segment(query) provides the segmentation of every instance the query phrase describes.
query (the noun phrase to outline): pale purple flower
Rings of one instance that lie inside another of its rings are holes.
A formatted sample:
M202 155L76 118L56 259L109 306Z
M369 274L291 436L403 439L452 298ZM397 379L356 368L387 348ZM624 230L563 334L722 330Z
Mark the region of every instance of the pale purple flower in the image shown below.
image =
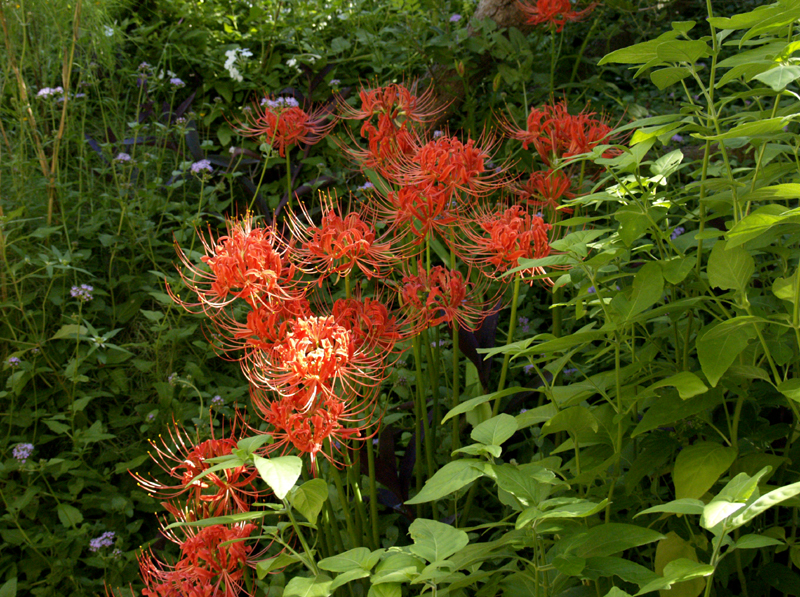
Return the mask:
M524 366L523 369L526 375L531 375L535 372L535 368L533 364L529 364Z
M13 356L8 358L6 362L7 366L11 368L15 368L19 366L21 364L21 360L17 357Z
M587 290L587 291L589 294L593 294L597 291L596 290L594 286L590 286Z
M122 163L126 163L131 161L132 159L130 155L126 153L122 152L121 151L114 159L115 162Z
M563 372L562 372L564 376L571 376L578 372L579 371L575 368L568 368L563 370Z
M176 383L178 375L175 371L168 376L167 380L170 385L174 386Z
M75 298L82 302L87 302L92 300L93 296L92 295L93 289L92 285L82 284L79 286L73 286L70 291L70 295Z
M211 400L211 404L214 406L220 406L224 405L225 402L223 398L219 395L215 395Z
M455 23L461 20L462 18L462 16L461 15L456 13L456 14L451 15L448 22Z
M676 134L671 137L671 139L672 141L678 143L683 143L684 139L680 134Z
M113 546L114 542L115 532L109 531L104 533L100 536L91 540L90 541L90 551L95 552L99 551L102 547L109 547Z
M180 88L185 86L185 84L180 78L174 77L170 79L170 84L176 88Z
M21 464L24 464L31 454L34 449L34 445L29 443L21 443L14 447L12 451L13 457L17 459Z
M436 139L437 139L443 136L444 134L444 132L440 130L437 130L433 132L433 138Z
M191 165L191 173L200 175L204 170L208 172L213 172L213 169L209 160L203 159L195 162Z
M374 185L370 182L369 181L364 183L364 185L357 187L357 190L362 191L364 191L374 189Z
M685 232L684 228L679 226L675 228L672 232L670 236L671 240L675 240Z
M339 79L332 79L330 82L330 86L332 87L336 87L340 86L341 82Z
M520 331L524 333L528 333L530 330L529 324L529 320L527 317L521 316L519 317L518 318L518 324L520 327Z
M63 94L63 88L60 86L53 88L43 88L38 91L37 97L48 97L52 95L59 94Z
M268 98L264 98L261 102L261 106L265 105L270 108L274 109L278 108L299 107L299 103L295 98L291 97L279 97L274 100Z

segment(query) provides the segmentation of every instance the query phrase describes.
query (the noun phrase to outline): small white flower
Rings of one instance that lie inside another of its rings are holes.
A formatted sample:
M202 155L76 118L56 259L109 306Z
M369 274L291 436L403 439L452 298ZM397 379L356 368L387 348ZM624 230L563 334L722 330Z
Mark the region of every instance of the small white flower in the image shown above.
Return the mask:
M104 33L106 37L112 37L114 34L114 29L108 25L104 25L103 28Z

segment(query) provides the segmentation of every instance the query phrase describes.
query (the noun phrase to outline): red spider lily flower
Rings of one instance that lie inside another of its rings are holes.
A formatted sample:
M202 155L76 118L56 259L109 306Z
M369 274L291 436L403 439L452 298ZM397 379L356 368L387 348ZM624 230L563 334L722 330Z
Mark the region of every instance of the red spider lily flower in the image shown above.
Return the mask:
M367 297L363 299L355 298L335 300L332 310L332 314L336 321L351 331L356 345L357 349L366 352L377 351L386 359L394 350L396 344L402 337L395 317L390 314L387 306L378 300ZM384 371L388 365L384 364Z
M413 137L408 127L408 122L398 123L387 114L380 114L376 125L370 121L365 121L360 130L361 137L367 139L367 149L354 148L346 144L341 144L342 149L364 169L373 169L381 173L387 173L390 167L399 156L412 153L415 149ZM357 141L351 136L351 140L357 147Z
M236 129L238 133L244 136L261 139L273 147L277 147L280 156L285 157L286 148L296 145L314 145L327 135L335 124L335 119L325 120L329 114L327 110L321 109L309 113L301 109L293 98L280 97L276 99L264 98L260 102L254 101L251 108L245 111L245 123L240 122Z
M399 291L400 304L406 315L405 326L405 337L411 337L428 328L444 323L450 324L455 320L463 329L476 330L484 318L483 305L476 302L473 297L477 292L473 285L458 271L435 265L428 273L419 261L416 274L409 273L403 277Z
M458 212L458 202L453 190L445 186L433 184L431 185L405 185L397 191L391 191L384 197L378 195L372 207L380 219L388 222L393 232L410 232L412 236L412 244L420 245L432 231L447 232L457 222Z
M478 229L465 229L465 245L472 248L471 252L465 252L465 260L472 265L479 267L489 278L498 279L505 272L518 266L519 259L530 259L546 257L551 253L549 233L552 226L544 221L541 217L529 214L523 207L516 205L506 209L480 214L474 219ZM537 268L524 272L530 275L544 273L544 269Z
M401 119L421 123L428 122L446 108L446 104L437 106L437 102L432 85L420 95L400 84L392 84L387 86L370 89L361 89L359 93L361 104L359 109L354 108L340 98L339 105L342 118L357 120L365 120L377 115L386 115L392 120Z
M189 507L196 519L249 511L251 502L266 495L267 490L258 481L258 473L253 467L241 466L208 473L211 466L207 461L212 458L229 455L237 446L236 432L233 428L229 437L218 439L214 438L194 444L176 423L169 433L169 442L159 446L155 441L149 441L154 451L149 453L153 459L177 483L167 484L154 479L149 479L133 474L141 487L153 495L167 499L173 499L188 493Z
M212 525L201 529L193 536L186 539L181 545L181 558L173 567L156 560L152 552L139 555L140 572L146 587L141 593L146 597L237 597L246 594L244 587L244 570L253 564L250 560L252 545L247 545L245 541L257 527L253 523L229 527L224 525Z
M282 396L270 400L256 387L251 392L253 403L263 418L271 427L269 432L276 442L267 448L271 452L278 449L284 452L291 448L309 456L311 472L316 474L316 461L320 454L336 466L343 464L336 456L343 453L347 440L365 439L364 432L375 408L374 392L368 399L352 395L344 398L302 389L296 393Z
M530 25L538 25L544 23L549 23L557 32L561 32L566 23L578 21L585 17L593 10L597 3L593 3L583 10L577 12L570 0L536 0L535 4L530 4L523 2L518 2L518 6L527 18L526 23Z
M565 99L558 103L540 108L532 108L528 116L525 130L504 120L500 122L509 137L522 141L524 150L532 143L542 160L548 166L552 166L555 161L588 152L601 143L609 141L613 129L602 120L594 119L595 113L585 110L576 115L569 114ZM614 152L607 152L609 158Z
M554 219L561 212L572 214L574 209L560 206L562 199L573 199L576 195L570 191L571 179L563 170L553 170L533 172L525 183L516 189L516 194L531 207L550 211Z
M358 346L356 341L357 335L329 315L320 317L312 316L297 318L287 324L285 337L272 350L254 352L241 362L246 376L256 386L271 389L282 395L293 395L303 389L326 396L342 391L358 395L366 387L371 387L380 383L385 379L384 354L373 354L363 346Z
M388 274L397 260L396 250L392 246L391 242L376 234L374 218L370 218L358 211L352 211L344 215L340 207L334 203L330 196L326 200L323 195L321 203L322 215L319 227L314 223L307 210L302 206L302 218L292 214L289 219L289 225L295 241L290 254L293 260L303 269L313 271L318 274L318 282L320 286L325 278L331 275L349 276L356 267L369 279L374 277L381 278Z
M435 185L449 189L466 191L472 195L483 195L488 194L505 185L501 168L487 169L491 151L496 141L488 137L477 140L469 139L465 143L444 133L419 146L416 152L399 157L390 178L402 185Z
M186 308L198 306L207 309L218 310L241 298L252 306L277 301L297 300L303 293L296 290L301 281L295 279L296 269L286 258L286 245L278 237L272 228L255 224L252 215L248 214L243 219L228 222L228 234L215 240L202 238L202 243L206 254L200 259L209 269L202 268L191 262L180 247L176 247L180 260L188 271L188 275L181 272L181 276L188 288L198 296L199 303L188 303L173 295L175 301Z

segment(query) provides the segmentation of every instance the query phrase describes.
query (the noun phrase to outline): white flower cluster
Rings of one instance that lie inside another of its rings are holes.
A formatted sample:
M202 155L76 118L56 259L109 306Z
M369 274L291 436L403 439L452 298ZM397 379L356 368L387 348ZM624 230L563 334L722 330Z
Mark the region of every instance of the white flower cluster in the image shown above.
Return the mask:
M243 78L240 72L236 66L237 61L243 58L247 58L252 57L252 52L247 49L242 49L238 47L225 52L226 60L223 67L228 71L230 77L238 82L242 82Z

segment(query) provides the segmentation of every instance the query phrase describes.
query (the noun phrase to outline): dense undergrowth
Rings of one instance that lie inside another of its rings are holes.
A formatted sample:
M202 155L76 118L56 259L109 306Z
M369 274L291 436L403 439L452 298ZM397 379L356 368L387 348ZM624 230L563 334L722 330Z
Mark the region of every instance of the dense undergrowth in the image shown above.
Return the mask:
M242 2L22 0L0 6L4 40L0 86L0 411L0 595L336 595L621 596L657 592L671 596L799 594L797 530L800 317L797 51L800 4L611 1L592 6L528 1L512 27L474 18L475 2Z

